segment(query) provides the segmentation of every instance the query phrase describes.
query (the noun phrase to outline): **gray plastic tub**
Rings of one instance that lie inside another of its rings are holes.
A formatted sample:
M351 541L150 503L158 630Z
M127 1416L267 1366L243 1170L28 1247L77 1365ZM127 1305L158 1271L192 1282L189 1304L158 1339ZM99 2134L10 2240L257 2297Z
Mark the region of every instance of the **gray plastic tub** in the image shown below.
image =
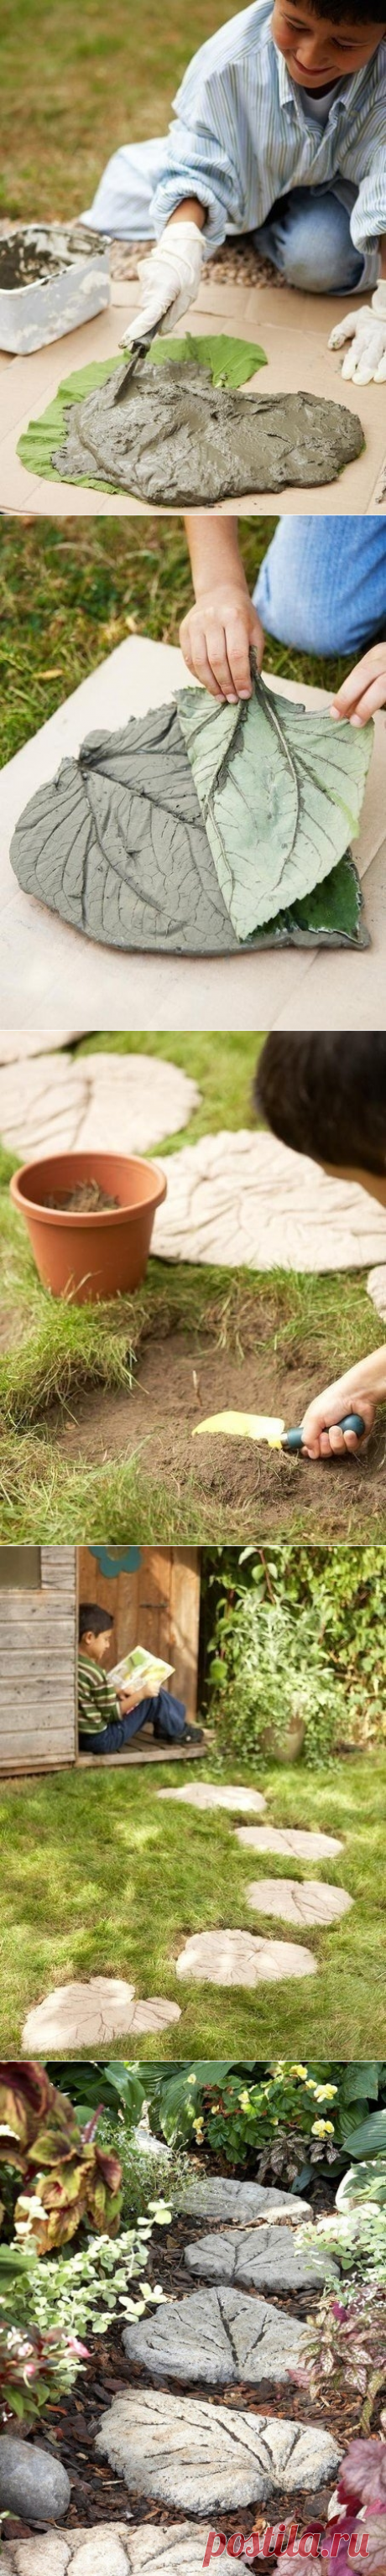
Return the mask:
M0 348L14 354L27 354L62 337L106 307L110 299L110 242L81 225L66 228L59 225L13 226L7 235L0 235ZM2 283L14 250L21 266L28 263L28 253L33 254L35 275L24 283Z

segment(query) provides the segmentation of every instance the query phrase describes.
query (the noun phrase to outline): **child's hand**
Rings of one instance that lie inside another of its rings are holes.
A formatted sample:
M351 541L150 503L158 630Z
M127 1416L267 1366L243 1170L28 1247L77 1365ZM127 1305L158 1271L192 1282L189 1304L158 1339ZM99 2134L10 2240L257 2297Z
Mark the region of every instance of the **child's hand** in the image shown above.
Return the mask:
M327 346L334 349L339 348L348 340L351 344L342 366L343 377L363 386L371 382L382 383L386 381L386 279L381 279L372 296L371 305L366 305L347 315L334 327Z
M264 652L264 631L245 585L223 584L200 596L180 627L181 648L189 669L215 698L234 703L243 698L249 699L252 691L250 652L252 646L260 671Z
M353 1384L353 1374L350 1370L350 1385L344 1376L328 1387L320 1397L307 1408L302 1424L303 1448L310 1460L322 1459L349 1454L357 1454L365 1449L374 1423L376 1406L375 1400L362 1391L359 1371L357 1383ZM364 1435L360 1438L353 1432L344 1433L340 1426L343 1416L355 1412L361 1416L365 1425Z
M386 641L372 646L342 684L331 704L330 713L333 720L348 718L353 726L363 726L376 711L386 705Z
M137 1705L141 1695L137 1683L130 1685L124 1685L118 1690L117 1695L121 1709L122 1714L127 1713Z

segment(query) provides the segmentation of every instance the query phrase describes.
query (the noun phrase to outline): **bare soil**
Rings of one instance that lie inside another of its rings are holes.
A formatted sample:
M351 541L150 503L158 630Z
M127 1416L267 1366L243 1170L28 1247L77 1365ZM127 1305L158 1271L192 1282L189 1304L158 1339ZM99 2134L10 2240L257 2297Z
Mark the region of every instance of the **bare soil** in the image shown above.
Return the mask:
M257 1444L220 1435L192 1439L201 1418L228 1409L281 1414L288 1428L301 1421L315 1375L320 1375L320 1353L310 1345L296 1355L257 1361L253 1354L222 1353L209 1336L173 1332L145 1340L139 1356L137 1378L131 1393L96 1390L86 1393L64 1425L62 1415L56 1426L56 1444L68 1464L99 1465L136 1457L144 1474L153 1473L155 1486L167 1483L169 1508L191 1493L194 1512L203 1504L203 1537L215 1534L218 1541L250 1535L290 1535L301 1515L304 1538L374 1539L384 1526L386 1445L384 1430L375 1433L363 1457L316 1464ZM154 1527L154 1537L162 1538L162 1530Z
M98 1213L102 1211L116 1209L119 1205L118 1197L106 1193L94 1177L76 1185L71 1191L48 1196L44 1202L46 1206L59 1212L84 1213Z

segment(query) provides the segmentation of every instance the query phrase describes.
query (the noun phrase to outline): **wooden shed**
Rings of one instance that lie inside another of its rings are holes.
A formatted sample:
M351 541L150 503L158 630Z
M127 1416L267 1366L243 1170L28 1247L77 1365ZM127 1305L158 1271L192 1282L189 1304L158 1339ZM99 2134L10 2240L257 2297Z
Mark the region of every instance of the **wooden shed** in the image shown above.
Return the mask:
M114 1626L106 1670L138 1641L174 1665L172 1687L185 1702L190 1720L196 1713L200 1591L199 1556L198 1550L151 1548L111 1549L44 1546L0 1548L0 1774L41 1771L77 1764L92 1764L93 1756L78 1751L77 1695L78 1599L97 1601L113 1612ZM123 1754L107 1758L112 1762L187 1758L179 1747L155 1744L151 1729Z

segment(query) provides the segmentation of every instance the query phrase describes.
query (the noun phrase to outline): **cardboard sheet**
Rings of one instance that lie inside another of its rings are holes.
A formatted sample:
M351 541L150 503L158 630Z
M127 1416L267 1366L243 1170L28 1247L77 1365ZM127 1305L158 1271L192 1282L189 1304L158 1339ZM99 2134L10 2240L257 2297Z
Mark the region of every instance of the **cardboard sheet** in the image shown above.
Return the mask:
M189 315L189 327L231 332L263 344L269 364L251 382L251 387L272 394L296 389L344 403L361 418L366 444L362 454L332 485L295 491L293 487L278 496L279 512L368 513L377 509L385 466L386 444L384 391L383 386L355 387L342 379L340 353L328 351L327 341L337 313L336 299L299 294L290 288L267 287L248 290L211 284L209 276L202 281L200 294ZM4 376L0 444L0 509L48 515L149 515L145 504L129 497L110 495L38 478L24 468L16 452L20 435L47 408L64 376L89 363L115 354L132 312L139 309L137 286L126 286L126 301L122 307L122 286L113 286L113 302L107 311L60 342L27 358L14 360ZM273 514L273 493L260 493L220 507L227 515L242 511ZM177 327L177 336L185 336L186 316Z
M64 754L76 754L86 733L99 726L115 728L167 700L188 678L180 650L132 636L98 667L1 772L0 817L0 1011L4 1029L58 1030L78 1017L83 1027L150 1029L266 1027L379 1027L383 1025L386 958L386 715L376 717L374 748L355 856L364 885L366 917L375 946L361 953L269 952L208 960L130 956L95 945L61 923L19 889L8 861L14 824L37 786L53 776ZM325 704L324 691L295 687L281 679L282 691L314 708Z

